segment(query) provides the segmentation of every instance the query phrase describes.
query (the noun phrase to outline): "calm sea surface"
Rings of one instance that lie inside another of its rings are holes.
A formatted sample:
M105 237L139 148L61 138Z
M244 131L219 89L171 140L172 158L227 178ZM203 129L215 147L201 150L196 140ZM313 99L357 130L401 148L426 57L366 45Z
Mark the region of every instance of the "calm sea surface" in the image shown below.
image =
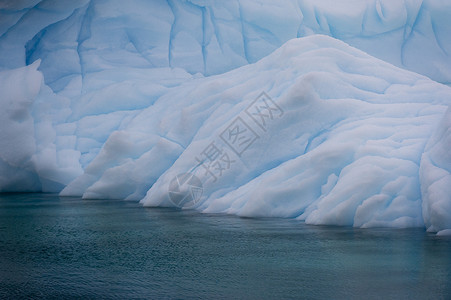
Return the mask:
M36 194L0 195L0 299L45 298L72 298L95 299L102 298L195 299L267 299L298 298L325 299L451 299L451 238L433 236L422 229L395 230L383 229L364 230L349 228L309 226L295 220L238 218L233 216L202 214L191 211L143 208L135 202L95 200L86 201L79 198L60 198L54 195Z

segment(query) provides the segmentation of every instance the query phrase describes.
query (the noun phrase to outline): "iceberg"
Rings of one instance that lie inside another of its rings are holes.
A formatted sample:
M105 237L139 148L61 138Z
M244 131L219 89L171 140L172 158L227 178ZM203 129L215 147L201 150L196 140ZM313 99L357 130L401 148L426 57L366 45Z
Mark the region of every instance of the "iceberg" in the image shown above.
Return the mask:
M451 177L451 156L450 152L451 146L451 109L448 109L438 127L430 138L422 155L420 165L420 177L422 196L423 201L422 206L425 225L429 231L445 235L451 234Z
M311 224L329 224L362 227L424 227L445 236L451 228L449 133L451 80L450 4L429 0L390 1L386 0L344 1L338 7L334 1L281 1L276 4L268 0L250 1L152 1L132 0L128 2L92 0L54 1L29 0L25 1L3 1L0 5L0 102L0 192L36 191L58 192L63 196L81 196L86 199L102 198L140 201L144 206L172 206L197 209L202 212L271 217L297 218Z
M0 191L12 192L17 191L17 187L21 185L21 189L31 191L40 191L39 179L32 164L31 159L32 155L36 152L36 145L33 120L31 113L33 101L37 96L40 89L42 78L42 74L37 70L38 62L30 66L9 71L0 72L0 89L2 92L0 98L0 105L2 108L0 111Z
M372 57L333 38L318 35L291 41L258 62L219 76L206 78L180 88L183 92L174 91L161 100L167 102L185 95L183 103L194 103L195 108L170 106L167 119L163 116L162 123L176 122L169 138L181 147L175 154L175 160L151 187L142 201L145 206L173 206L168 190L174 178L180 174L191 173L202 180L203 195L195 207L202 211L228 213L247 216L282 217L300 218L310 224L329 224L362 227L404 227L423 226L422 206L419 171L421 157L426 144L448 107L449 88L419 75L402 70ZM107 178L100 180L96 195L112 179L113 167ZM254 120L253 104L261 108L260 115ZM148 119L154 119L151 107L144 112ZM237 132L249 132L242 138L242 147ZM212 85L221 86L219 94L212 91ZM266 93L267 106L261 99L261 90ZM125 174L124 170L117 169L115 177ZM175 111L184 116L173 119Z

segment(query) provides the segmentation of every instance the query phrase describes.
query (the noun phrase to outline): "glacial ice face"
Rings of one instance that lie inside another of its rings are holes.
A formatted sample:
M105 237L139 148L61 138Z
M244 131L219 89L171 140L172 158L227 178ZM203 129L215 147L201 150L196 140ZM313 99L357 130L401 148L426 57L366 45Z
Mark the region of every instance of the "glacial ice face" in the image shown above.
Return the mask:
M435 132L430 139L422 156L420 167L420 176L423 204L423 213L424 221L428 231L437 232L440 234L451 234L451 155L450 151L451 147L451 109L448 109Z
M184 95L183 103L195 103L195 110L191 105L180 108L171 106L160 122L167 125L171 120L178 120L166 136L183 148L174 154L175 161L158 179L141 202L145 205L156 206L172 206L168 192L171 182L177 175L190 172L203 181L203 197L197 208L205 212L220 212L248 216L296 217L312 224L331 224L361 227L407 227L423 225L419 172L419 162L427 141L447 107L450 89L425 78L396 68L334 39L322 35L290 41L267 57L256 63L213 78L207 78L180 89L168 94L168 98L176 99ZM252 103L263 89L279 108L272 106L272 119L262 103L259 107L267 116L256 121L245 112L253 109ZM245 130L245 122L255 133L243 137L242 144L254 137L259 136L244 152L239 151L245 146L236 145L242 139L229 132L238 126L235 133ZM114 178L113 167L107 178L100 178L89 192L99 197L98 191ZM214 150L211 143L222 152L212 161ZM152 107L144 112L148 119L153 118ZM185 112L187 117L172 117ZM116 172L116 177L125 173L123 170ZM263 127L259 126L263 119L267 122Z
M36 70L40 62L37 62L30 66L8 71L0 72L0 92L1 90L0 102L0 191L16 191L18 186L22 186L23 189L31 191L40 191L40 187L39 180L31 161L31 157L36 151L36 142L34 132L33 119L31 115L31 108L34 100L39 92L42 79L42 74Z
M427 76L439 82L451 83L450 3L429 0L383 1L343 1L338 7L333 0L309 1L218 1L153 1L131 0L127 2L94 0L29 0L0 2L0 103L5 110L0 111L0 191L62 191L62 195L81 195L85 198L116 198L142 201L144 205L173 206L168 190L177 174L190 171L203 181L202 198L196 209L208 212L224 212L247 216L271 216L296 217L312 224L337 224L361 227L382 226L425 226L446 235L450 227L450 200L447 196L446 177L449 172L447 128L450 89L423 77L394 67L336 40L340 40L389 63ZM255 141L239 156L226 144L227 127L247 124L254 134ZM231 163L216 179L198 163L205 149L213 150L220 145L222 163ZM267 92L256 103L277 105L268 127L260 126L245 110L263 92ZM284 43L293 37L309 37Z
M120 67L152 68L157 67L179 67L193 74L200 72L205 75L218 74L258 60L272 52L290 39L315 34L325 34L344 41L351 45L397 66L423 74L439 82L451 83L451 64L449 56L451 43L449 39L451 4L446 1L424 0L393 1L389 0L341 1L339 5L333 0L310 1L300 0L285 0L276 2L269 0L247 1L182 1L178 0L162 1L129 0L125 6L121 1L83 0L30 0L26 1L4 1L0 5L0 69L21 67L38 59L43 60L40 69L44 74L46 83L55 91L59 91L78 77L102 70Z

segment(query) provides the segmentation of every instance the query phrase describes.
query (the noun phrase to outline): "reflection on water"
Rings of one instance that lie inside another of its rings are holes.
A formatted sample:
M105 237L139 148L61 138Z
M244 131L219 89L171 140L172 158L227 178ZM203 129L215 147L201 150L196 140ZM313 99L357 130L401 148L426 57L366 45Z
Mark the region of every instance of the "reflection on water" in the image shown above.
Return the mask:
M439 237L426 233L423 229L360 229L320 226L309 226L295 220L238 218L233 216L201 214L195 212L166 209L147 209L134 202L95 200L84 201L78 198L60 198L54 195L32 194L0 195L0 298L50 297L117 298L324 298L331 299L346 298L451 299L451 238Z

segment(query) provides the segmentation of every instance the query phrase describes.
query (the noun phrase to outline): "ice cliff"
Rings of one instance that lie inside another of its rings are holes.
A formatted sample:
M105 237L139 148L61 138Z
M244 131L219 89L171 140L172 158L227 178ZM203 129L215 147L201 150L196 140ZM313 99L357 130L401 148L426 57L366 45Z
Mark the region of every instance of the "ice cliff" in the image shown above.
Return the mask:
M330 224L369 227L381 226L398 227L425 226L431 231L447 234L451 228L449 112L451 73L451 4L444 1L333 1L127 1L47 1L2 1L0 10L0 191L48 191L91 198L112 198L136 200L151 206L174 206L173 184L180 174L192 174L201 184L195 209L207 212L223 212L245 216L271 216L299 218L311 224Z

